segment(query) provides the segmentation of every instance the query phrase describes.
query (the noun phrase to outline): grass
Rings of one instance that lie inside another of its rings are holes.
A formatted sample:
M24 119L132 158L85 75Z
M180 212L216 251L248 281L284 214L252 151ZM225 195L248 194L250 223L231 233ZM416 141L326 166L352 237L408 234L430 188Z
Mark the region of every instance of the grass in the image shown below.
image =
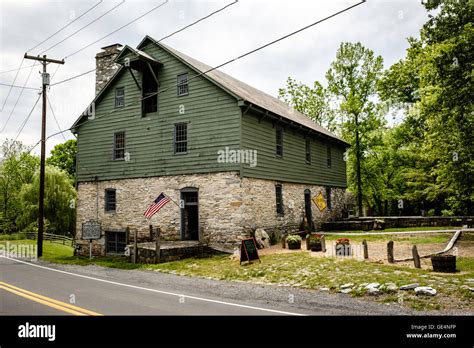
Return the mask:
M15 233L11 234L0 234L0 241L4 241L21 240L25 238L25 234L21 233Z
M406 232L415 231L448 230L456 230L460 229L460 227L454 226L427 226L425 227L417 227L395 228L389 228L382 230L372 230L368 231L360 230L340 230L328 231L326 232L342 233L346 232L355 233L370 233L375 232L373 233L380 232Z
M399 286L412 283L418 283L422 286L432 286L438 291L438 295L434 297L417 296L411 291L382 292L381 296L369 297L383 303L400 303L408 307L418 310L457 309L472 310L474 297L470 290L461 288L462 284L474 288L474 258L458 257L457 262L458 273L452 274L439 274L426 269L417 269L400 266L371 263L352 259L311 257L308 252L263 255L260 262L240 265L238 260L233 259L228 255L217 255L207 258L192 258L160 264L132 264L122 257L101 257L90 260L86 257L73 257L73 248L44 241L44 260L61 264L92 265L124 269L134 269L156 271L180 275L193 276L232 281L244 281L262 284L275 284L316 290L327 286L331 292L337 292L342 284L355 283L352 295L359 297L365 296L365 289L356 285L375 282L382 284L392 282ZM18 240L10 243L35 243L30 240Z
M363 240L377 242L377 241L381 242L393 240L395 242L407 243L419 245L418 244L442 243L446 243L452 238L452 233L438 233L440 234L418 235L413 235L409 236L403 235L364 235L360 236L339 234L337 235L329 235L325 236L325 240L337 240L335 239L346 237L355 242L362 242Z
M393 228L382 230L364 231L360 230L356 231L331 231L331 233L338 233L333 235L326 235L326 240L337 240L335 239L346 237L355 242L362 242L363 240L372 241L388 242L390 240L403 243L417 244L446 243L450 240L454 231L459 227L447 226L437 226L433 227L421 227L399 228ZM453 232L426 234L414 234L408 235L392 234L394 235L386 234L374 234L378 232L402 232L419 231L442 230L446 229L453 230ZM348 235L344 233L366 233L363 235Z

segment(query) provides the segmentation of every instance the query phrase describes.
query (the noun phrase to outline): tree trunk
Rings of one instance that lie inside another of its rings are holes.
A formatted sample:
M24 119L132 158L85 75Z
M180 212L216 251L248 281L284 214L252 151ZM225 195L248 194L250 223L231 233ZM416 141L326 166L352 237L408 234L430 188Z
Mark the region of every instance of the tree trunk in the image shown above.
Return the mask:
M358 115L355 115L356 137L356 163L357 185L357 198L358 212L358 216L363 216L362 201L362 192L361 171L361 167L360 162L361 158L360 147L359 130L358 125Z

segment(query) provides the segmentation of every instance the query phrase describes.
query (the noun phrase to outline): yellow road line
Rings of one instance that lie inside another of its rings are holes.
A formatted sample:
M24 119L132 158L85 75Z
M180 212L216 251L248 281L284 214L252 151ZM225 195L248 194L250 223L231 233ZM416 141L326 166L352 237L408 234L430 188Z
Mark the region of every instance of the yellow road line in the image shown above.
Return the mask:
M5 283L0 281L0 288L15 294L56 309L65 312L76 315L86 315L99 316L103 314L95 312L79 307L60 301L44 296L37 294L21 288L16 287L10 284Z

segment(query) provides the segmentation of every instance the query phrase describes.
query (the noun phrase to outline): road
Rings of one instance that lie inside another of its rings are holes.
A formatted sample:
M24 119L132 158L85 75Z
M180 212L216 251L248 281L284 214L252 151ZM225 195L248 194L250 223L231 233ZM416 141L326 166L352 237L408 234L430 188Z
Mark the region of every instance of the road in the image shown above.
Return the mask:
M283 287L236 282L218 281L200 278L187 277L150 271L124 270L92 266L59 265L42 262L31 263L0 256L0 315L7 315L312 315L348 315L413 314L397 305L383 305L372 302L355 299L343 294L334 294Z

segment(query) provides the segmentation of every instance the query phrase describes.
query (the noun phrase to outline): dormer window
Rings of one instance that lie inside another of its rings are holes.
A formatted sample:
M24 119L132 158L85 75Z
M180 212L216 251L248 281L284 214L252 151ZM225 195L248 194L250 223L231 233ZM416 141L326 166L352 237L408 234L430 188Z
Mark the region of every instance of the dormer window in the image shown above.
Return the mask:
M189 74L185 73L177 76L177 95L180 96L188 95L189 94L188 79L188 75Z
M152 113L157 112L157 106L158 94L157 96L158 88L158 84L155 78L158 74L156 72L149 69L145 69L143 73L142 86L142 95L143 101L142 105L143 109L143 117L148 113Z

